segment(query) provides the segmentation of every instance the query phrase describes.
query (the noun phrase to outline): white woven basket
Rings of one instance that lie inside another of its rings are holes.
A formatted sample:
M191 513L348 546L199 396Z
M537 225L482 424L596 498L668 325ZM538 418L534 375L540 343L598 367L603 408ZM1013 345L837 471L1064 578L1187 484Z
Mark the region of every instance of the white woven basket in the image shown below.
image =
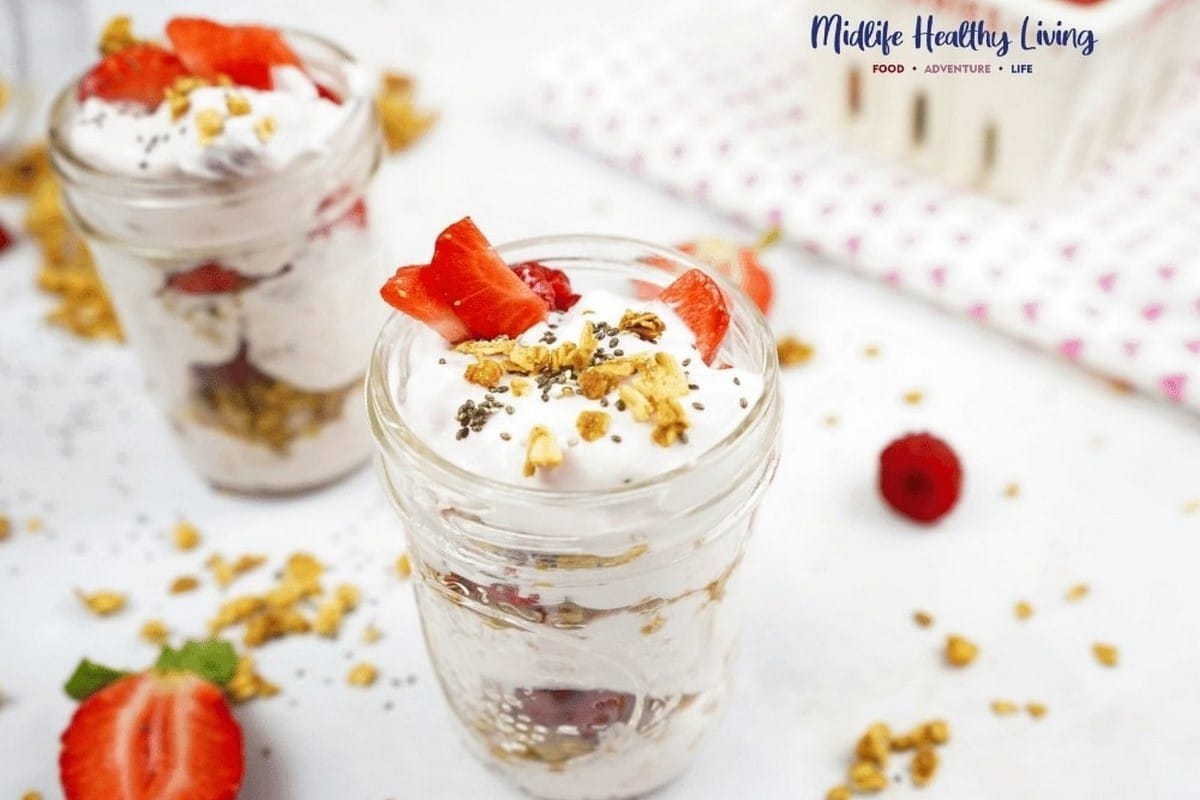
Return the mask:
M1190 49L1200 12L1200 0L1101 0L1089 6L1060 0L843 0L835 4L814 0L809 3L812 14L838 13L849 20L886 20L905 37L902 45L885 58L876 50L814 48L806 88L815 120L835 134L884 156L905 161L958 186L977 189L1008 200L1046 199L1072 183L1114 145L1137 134L1162 106L1183 66L1194 56ZM940 47L933 53L913 47L915 19L933 13L938 30L947 30L970 18L984 20L990 30L1007 30L1014 41L1008 56L999 59L993 51ZM1090 29L1097 38L1093 54L1086 56L1071 47L1020 50L1020 27L1026 16L1052 30L1061 19L1064 28ZM991 74L927 74L924 67L934 64L990 64ZM904 66L902 74L873 72L876 63ZM1017 64L1032 64L1032 74L1013 74ZM805 48L809 48L811 31L805 31Z

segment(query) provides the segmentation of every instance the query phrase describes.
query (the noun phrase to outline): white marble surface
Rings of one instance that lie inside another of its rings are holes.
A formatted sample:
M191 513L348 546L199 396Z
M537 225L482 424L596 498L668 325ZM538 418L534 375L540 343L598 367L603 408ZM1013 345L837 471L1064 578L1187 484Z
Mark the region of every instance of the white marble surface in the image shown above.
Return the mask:
M789 251L769 254L780 286L774 323L815 343L816 359L786 376L786 451L746 564L751 610L735 707L695 768L659 796L665 800L820 797L842 775L854 736L875 718L902 726L938 715L950 720L954 736L935 784L920 792L898 782L884 797L1109 800L1200 797L1189 763L1200 749L1194 681L1200 667L1193 565L1200 554L1200 514L1182 510L1200 495L1200 432L1195 417L1131 396L1001 338ZM26 245L0 259L0 510L19 524L0 550L0 687L10 699L0 711L0 798L32 789L57 798L57 737L73 707L58 688L81 655L134 667L153 658L136 633L143 619L160 615L180 631L199 633L219 600L214 589L168 598L164 587L213 551L283 554L306 548L335 566L332 578L356 581L370 599L338 642L292 639L260 650L261 669L284 686L283 696L239 709L248 740L247 800L516 797L461 750L422 649L410 589L389 571L404 544L369 469L328 491L290 501L250 501L213 493L188 472L145 396L128 348L74 341L39 322L49 302L32 289L33 251ZM322 31L360 51L368 62L410 69L422 78L421 96L444 111L435 135L382 173L397 261L421 261L442 225L468 212L497 240L549 232L605 232L669 242L698 234L734 231L701 209L686 206L549 140L523 120L518 108L524 66L540 47L639 6L633 0L596 4L536 2L427 4L356 0L334 3L261 2L258 17ZM956 513L935 530L917 530L885 512L872 486L876 453L894 435L927 427L954 443L966 465L966 493ZM71 595L75 586L129 591L131 608L110 620L91 618ZM961 673L941 667L938 644L949 630L967 634L983 647L979 662ZM130 10L151 30L182 3L93 1L93 20ZM166 532L179 515L197 522L207 539L198 555L172 552ZM1045 701L1051 710L1044 720L993 717L987 705L994 698ZM368 691L344 685L351 658L375 661L384 679ZM1088 652L1096 639L1121 646L1121 667L1102 670ZM1093 595L1078 605L1063 602L1064 589L1079 580L1092 584ZM209 2L205 13L246 15L249 3ZM357 638L368 621L383 627L387 638L369 647ZM1011 605L1024 597L1036 606L1035 618L1018 624ZM920 631L909 619L916 607L936 615L936 628ZM20 522L36 515L47 522L42 533L26 532ZM901 402L909 389L925 393L919 406ZM19 219L16 206L0 205L5 223ZM270 577L265 573L244 579L247 591ZM1018 499L1002 496L1012 480L1021 485ZM875 360L861 354L870 343L882 348Z

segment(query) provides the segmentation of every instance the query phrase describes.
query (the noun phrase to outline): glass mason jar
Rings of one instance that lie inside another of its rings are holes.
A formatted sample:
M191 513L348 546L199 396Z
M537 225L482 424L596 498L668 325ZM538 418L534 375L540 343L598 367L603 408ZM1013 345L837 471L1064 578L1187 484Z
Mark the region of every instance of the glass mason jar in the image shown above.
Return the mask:
M381 136L371 97L349 77L357 73L351 57L336 46L312 36L290 33L287 37L313 79L343 98L344 118L324 143L324 152L274 174L221 180L141 178L100 170L71 151L67 130L79 108L73 84L61 93L52 110L50 133L51 162L62 181L66 213L87 239L129 339L138 352L150 389L166 412L188 459L205 479L220 488L251 493L290 493L325 484L353 470L368 458L371 447L362 401L364 368L384 313L368 302L387 272L372 235L367 193L381 158Z
M695 461L654 478L604 491L555 491L527 488L463 470L440 457L407 426L404 415L409 346L420 324L397 314L380 331L368 378L368 409L381 455L383 478L405 529L415 574L415 593L428 650L446 696L474 753L535 796L568 800L635 797L667 782L683 770L727 704L739 631L739 568L756 507L778 463L781 412L775 344L762 316L745 296L723 284L730 299L731 325L720 355L741 368L763 374L763 392L734 431ZM629 240L594 237L552 237L524 241L497 248L508 263L536 262L567 271L577 292L603 287L629 292L635 280L664 286L678 274L701 265L681 253Z

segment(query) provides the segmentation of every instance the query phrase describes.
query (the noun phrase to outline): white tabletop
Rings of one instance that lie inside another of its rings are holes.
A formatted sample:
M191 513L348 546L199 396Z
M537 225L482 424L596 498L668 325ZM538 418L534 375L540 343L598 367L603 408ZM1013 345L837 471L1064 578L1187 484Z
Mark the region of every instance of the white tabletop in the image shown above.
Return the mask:
M786 374L785 454L744 569L750 612L734 708L694 768L660 795L664 800L819 797L843 776L855 737L876 718L903 727L936 716L949 720L953 735L934 785L918 792L904 778L885 797L1089 800L1200 797L1190 764L1200 749L1194 683L1200 667L1193 565L1200 554L1200 514L1184 511L1200 494L1200 434L1195 417L1127 394L1028 349L784 248L768 253L778 284L775 327L814 343L816 358ZM50 301L33 289L34 251L27 243L0 260L0 507L17 525L0 550L0 690L10 699L0 710L0 798L33 789L57 798L57 738L73 708L59 687L80 656L137 667L154 656L136 635L144 619L161 616L179 631L201 634L219 599L215 588L170 598L164 587L180 573L200 573L207 553L312 551L369 598L338 642L296 637L258 650L260 667L285 693L237 710L247 738L249 800L517 797L462 750L423 651L410 590L390 569L404 542L369 468L327 491L288 501L254 501L214 493L188 471L143 389L128 347L76 341L40 322ZM593 4L479 0L434 4L347 0L337 3L263 1L255 17L324 32L362 54L367 63L409 70L421 78L420 95L444 114L435 132L415 150L390 160L380 178L388 202L379 212L399 264L422 261L442 226L469 212L494 240L560 232L603 232L669 242L712 233L748 236L702 209L684 204L545 137L521 113L522 74L541 48L640 5L632 0ZM934 529L919 529L887 513L873 488L877 452L893 437L918 428L934 431L955 445L966 467L965 495L955 513ZM92 21L132 10L144 30L154 30L180 3L95 0ZM132 597L127 611L104 621L88 615L71 593L74 587L120 589ZM947 632L961 632L981 645L979 661L962 672L943 667L938 650ZM180 516L200 526L206 545L194 555L172 551L167 531ZM996 717L987 708L992 699L1045 702L1046 718ZM348 688L345 673L359 659L377 663L383 678L370 690ZM1100 668L1089 650L1100 639L1122 648L1119 668ZM1077 581L1093 586L1083 603L1065 603L1063 592ZM372 621L387 634L377 645L363 645L358 634ZM248 3L212 2L205 12L246 14ZM1011 609L1022 598L1035 605L1035 617L1018 623ZM916 608L937 617L930 631L910 622ZM264 570L238 586L252 591L271 577ZM20 208L4 203L0 217L12 226ZM44 532L25 531L30 516L45 519ZM911 389L924 393L917 406L901 399Z

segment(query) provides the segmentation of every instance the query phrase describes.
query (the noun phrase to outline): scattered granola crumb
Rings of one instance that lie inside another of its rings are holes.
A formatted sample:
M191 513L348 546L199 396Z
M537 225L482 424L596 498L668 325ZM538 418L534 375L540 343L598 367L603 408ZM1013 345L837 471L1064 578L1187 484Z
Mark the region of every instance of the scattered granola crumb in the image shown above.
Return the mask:
M978 647L973 643L957 634L952 634L947 637L945 649L945 658L948 664L957 668L966 667L974 661L978 653Z
M855 747L855 755L860 762L868 762L882 769L886 768L890 755L891 732L884 722L874 722L860 738Z
M154 619L145 622L142 626L139 633L140 637L149 643L156 645L161 645L169 639L170 630L162 620Z
M11 532L11 523L8 517L0 514L0 541L3 541L9 537Z
M205 109L197 112L194 116L194 123L201 145L210 145L215 138L224 132L224 117L217 111L213 109Z
M235 581L238 577L263 565L267 560L266 556L247 554L240 556L233 562L229 562L222 555L214 554L204 563L213 574L214 579L220 588L226 588Z
M782 367L790 367L804 364L811 360L815 352L814 348L810 344L792 336L785 336L777 341L777 353L779 362Z
M881 354L881 348L877 345L871 344L873 345L867 345L863 350L863 355L867 358L875 358Z
M199 580L193 576L188 575L184 575L173 580L169 586L169 592L172 594L180 594L192 591L199 587Z
M609 413L602 411L585 411L580 412L576 422L576 427L583 439L589 442L598 440L606 435L609 427L610 420Z
M477 354L476 362L468 365L465 370L464 377L466 381L490 389L498 386L504 375L504 370L499 362Z
M833 787L826 793L825 800L851 800L852 796L850 788L845 785L838 785Z
M1095 658L1100 664L1106 667L1117 667L1119 659L1119 652L1117 647L1111 644L1096 642L1092 647L1092 651Z
M904 402L909 405L918 405L923 401L924 397L923 392L916 390L912 390L905 393L902 397Z
M406 552L398 557L395 566L397 572L400 577L406 579L412 576L412 567L410 557Z
M271 116L264 116L256 122L253 129L257 137L261 143L267 144L277 131L278 124L275 118Z
M318 608L313 623L313 630L319 635L329 638L335 638L338 634L343 617L357 607L361 598L361 591L356 587L349 584L343 584L338 586L331 596L327 597Z
M1018 601L1014 607L1014 614L1018 620L1026 620L1033 616L1034 612L1033 606L1026 601Z
M1048 710L1046 705L1038 702L1028 702L1025 707L1028 714L1035 719L1041 719L1046 714Z
M863 761L856 763L850 768L849 775L850 784L856 792L871 793L880 791L888 787L888 780L885 774L873 763Z
M1200 500L1193 500L1186 503L1183 507L1183 513L1188 514L1194 514L1200 511Z
M388 151L394 153L412 146L429 131L438 118L438 113L417 108L415 104L415 81L411 76L389 71L381 76L380 87L376 97L376 106Z
M832 414L827 414L824 419L824 424L828 427L836 427L839 423L839 419L836 415Z
M1019 710L1019 706L1014 702L1006 700L993 700L990 704L991 711L998 716L1005 716L1013 714Z
M530 381L524 378L518 377L513 377L510 382L511 391L514 397L523 397L528 393L530 386Z
M199 530L192 523L185 521L181 521L175 525L172 534L173 542L176 548L183 551L189 551L195 549L201 542L202 538Z
M77 589L76 593L79 598L92 613L101 616L109 616L119 612L126 606L126 597L120 593L104 590L91 593L87 593Z
M913 620L919 627L926 628L931 627L934 622L934 617L927 612L919 610L912 613Z
M362 634L362 639L365 644L374 644L383 638L383 633L379 628L372 624L366 627Z
M248 99L244 94L238 93L230 93L226 95L226 106L228 111L231 116L245 116L251 113L251 105Z
M255 662L251 657L243 655L239 657L234 677L228 683L225 688L234 703L242 703L257 697L265 698L277 695L280 691L278 686L262 677L255 669Z
M1009 482L1004 488L1003 493L1006 498L1013 499L1017 498L1020 493L1020 486L1015 482Z
M929 746L920 746L910 761L910 771L914 784L919 787L923 787L931 782L938 768L939 759L935 750Z
M538 468L553 468L562 464L564 459L563 453L550 430L541 425L533 427L530 433L523 473L525 477L532 477Z
M378 677L378 671L376 667L371 664L366 662L362 662L353 667L348 674L347 681L351 686L366 688L374 684Z
M42 796L40 792L32 790L26 792L22 795L21 800L42 800Z
M98 45L101 56L108 56L139 44L139 40L133 35L133 22L131 17L127 15L117 15L108 20L101 32Z
M30 533L39 533L43 531L45 527L45 523L43 519L39 517L32 517L26 520L26 530Z
M1065 599L1069 602L1077 602L1087 597L1090 592L1090 588L1087 584L1081 583L1073 586L1068 589L1065 595Z

